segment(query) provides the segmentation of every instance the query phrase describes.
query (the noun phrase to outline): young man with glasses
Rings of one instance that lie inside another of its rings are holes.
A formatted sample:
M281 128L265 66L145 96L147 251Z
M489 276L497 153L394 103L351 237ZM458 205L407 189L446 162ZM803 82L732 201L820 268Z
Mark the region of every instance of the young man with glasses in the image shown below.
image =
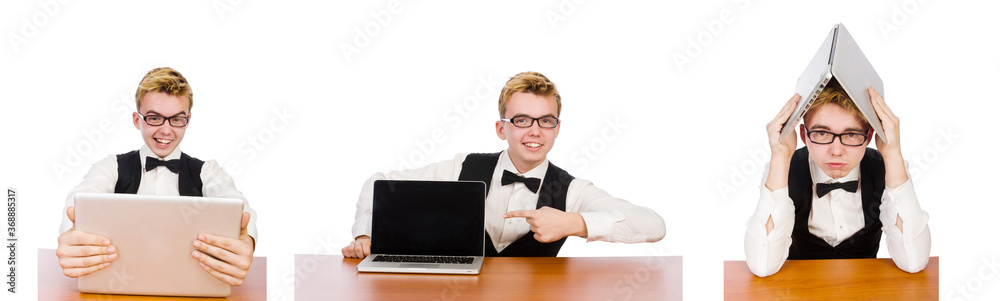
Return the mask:
M63 219L57 254L65 275L73 278L90 274L114 264L119 255L112 241L104 237L75 230L74 195L80 192L145 194L150 195L199 196L243 199L246 212L243 213L240 236L235 239L206 234L199 235L192 243L191 255L205 271L222 281L235 286L242 285L252 260L256 234L256 213L252 210L241 192L236 189L233 179L214 160L202 161L180 151L179 147L191 118L191 108L193 104L193 93L186 79L176 70L164 67L151 70L143 77L136 92L136 112L132 113L133 125L140 131L144 144L139 150L117 155L112 155L94 164L82 182L70 192L66 202L66 214Z
M624 200L612 196L585 180L577 179L547 160L546 156L553 146L560 129L561 98L553 82L537 72L526 72L515 75L508 81L501 92L499 103L500 120L495 123L497 137L508 142L507 150L496 153L459 154L453 159L417 169L375 174L366 181L357 204L356 220L352 230L355 240L341 250L345 257L364 258L370 254L373 187L374 180L384 179L465 180L484 181L488 187L485 218L485 240L486 256L535 257L556 256L568 236L584 237L589 241L601 241L635 243L659 241L665 234L665 226L661 217L651 209L634 205Z
M771 155L770 166L766 168L759 201L755 213L746 224L745 247L748 266L754 274L763 277L776 273L787 259L817 259L874 258L878 252L881 235L885 234L889 254L899 269L912 273L922 271L929 260L930 238L927 213L920 208L900 150L899 120L888 107L882 97L872 88L868 89L870 100L885 132L885 137L879 137L840 85L833 81L819 96L805 116L799 131L805 147L795 150L797 140L791 137L780 142L778 138L784 122L790 117L800 98L796 93L767 126ZM876 144L877 151L866 146L873 140Z

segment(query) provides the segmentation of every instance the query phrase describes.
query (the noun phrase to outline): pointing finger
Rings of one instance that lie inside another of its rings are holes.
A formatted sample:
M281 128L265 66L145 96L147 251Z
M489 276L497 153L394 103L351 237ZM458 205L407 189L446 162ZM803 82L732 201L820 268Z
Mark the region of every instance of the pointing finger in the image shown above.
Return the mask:
M511 211L504 214L503 218L510 218L523 217L527 218L532 217L534 216L535 210L514 210L516 211Z

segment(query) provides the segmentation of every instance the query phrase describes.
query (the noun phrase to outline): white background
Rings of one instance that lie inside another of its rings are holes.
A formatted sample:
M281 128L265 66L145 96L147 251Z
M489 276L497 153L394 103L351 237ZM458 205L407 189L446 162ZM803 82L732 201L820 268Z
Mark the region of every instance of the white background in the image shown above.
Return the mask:
M0 3L0 98L2 102L2 186L19 189L19 300L37 297L37 248L55 248L64 199L94 162L108 155L137 149L142 143L130 120L136 83L147 70L171 65L189 78L195 93L192 120L181 149L202 159L216 159L230 172L259 215L257 255L268 257L268 296L275 301L293 299L293 254L336 254L349 239L360 184L373 173L449 159L456 153L499 151L507 145L493 134L499 86L510 76L525 70L540 71L556 82L563 97L562 128L550 161L614 194L659 212L667 223L666 239L652 244L587 243L577 237L566 244L561 256L684 255L684 296L690 300L720 300L723 295L723 260L743 260L744 224L756 204L763 161L768 155L764 126L792 94L797 78L833 24L843 21L884 80L886 102L901 119L903 149L922 206L930 215L934 256L940 256L940 294L945 300L994 299L1000 294L997 283L996 195L985 190L995 186L997 85L1000 68L995 1L840 1L827 3L796 1L599 2L561 0L487 3L456 1L383 1L320 3L293 1L192 1L176 4L123 1L97 3L53 0ZM356 47L358 52L345 55L344 47Z

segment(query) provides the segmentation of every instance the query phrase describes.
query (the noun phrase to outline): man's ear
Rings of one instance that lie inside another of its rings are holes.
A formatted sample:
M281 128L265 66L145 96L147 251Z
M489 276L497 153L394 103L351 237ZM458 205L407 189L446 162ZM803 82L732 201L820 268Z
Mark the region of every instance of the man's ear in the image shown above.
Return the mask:
M799 131L800 137L804 145L808 145L809 142L807 138L806 139L807 132L804 124L800 124L800 128Z
M140 120L142 120L142 116L140 116L138 112L133 112L132 114L134 127L139 130L141 130L140 126L140 122L144 122Z
M497 137L498 136L501 140L506 140L506 139L504 131L504 121L499 121L498 119L495 124Z

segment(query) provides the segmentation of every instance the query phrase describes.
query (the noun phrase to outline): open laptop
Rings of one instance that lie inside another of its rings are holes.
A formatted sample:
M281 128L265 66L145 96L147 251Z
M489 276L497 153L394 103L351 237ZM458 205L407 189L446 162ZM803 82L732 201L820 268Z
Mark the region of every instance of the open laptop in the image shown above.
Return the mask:
M486 188L485 183L476 181L409 181L379 180L374 183L371 254L356 267L359 272L428 273L441 274L480 274L484 253L484 217Z
M885 136L880 121L871 104L867 89L871 85L884 97L883 82L843 24L837 24L830 32L819 49L798 80L795 91L802 97L793 113L785 123L778 140L783 141L798 126L798 122L830 81L837 80L883 141Z
M95 193L77 193L75 197L75 230L107 237L116 248L118 258L106 268L85 276L78 277L78 290L85 293L217 297L230 296L231 287L203 270L191 255L194 248L192 244L202 232L236 239L239 234L244 202L240 199Z

